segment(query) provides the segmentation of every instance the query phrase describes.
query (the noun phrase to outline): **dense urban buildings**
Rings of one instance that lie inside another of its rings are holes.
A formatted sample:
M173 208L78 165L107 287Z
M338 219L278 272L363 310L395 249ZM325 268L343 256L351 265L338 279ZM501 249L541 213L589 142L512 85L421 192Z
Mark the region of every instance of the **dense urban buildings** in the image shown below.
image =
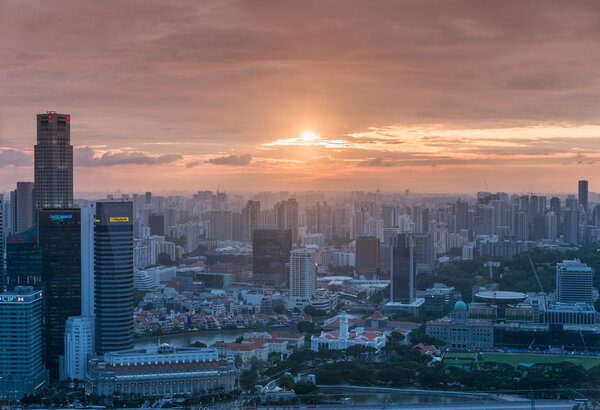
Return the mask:
M42 331L43 309L43 292L29 287L18 287L13 290L0 294L0 401L10 401L19 400L26 395L41 393L48 385L48 371L45 367L42 359L43 349L43 335Z
M97 353L103 353L129 349L133 348L133 220L133 207L131 202L121 201L113 202L98 202L96 206L96 222L94 227L95 315L95 345Z
M34 163L35 176L34 203L35 209L58 208L73 208L73 147L70 142L70 127L71 119L69 114L58 114L52 110L46 113L37 115L37 143L34 148L35 164Z

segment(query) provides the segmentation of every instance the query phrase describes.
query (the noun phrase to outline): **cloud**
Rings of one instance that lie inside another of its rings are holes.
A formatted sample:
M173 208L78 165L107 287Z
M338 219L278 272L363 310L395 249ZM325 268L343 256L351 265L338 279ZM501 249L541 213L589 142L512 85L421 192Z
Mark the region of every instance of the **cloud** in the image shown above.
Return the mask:
M0 167L3 167L11 165L16 166L29 166L32 164L32 160L31 156L20 151L9 149L0 151Z
M74 158L75 166L86 167L99 167L108 166L131 165L164 165L172 163L182 159L182 155L176 154L150 155L146 153L137 151L117 152L118 153L106 152L97 156L95 151L91 147L75 148Z
M239 156L234 154L234 155L219 157L212 158L205 162L213 164L220 165L237 166L241 166L248 165L252 162L252 157L250 154L246 154Z

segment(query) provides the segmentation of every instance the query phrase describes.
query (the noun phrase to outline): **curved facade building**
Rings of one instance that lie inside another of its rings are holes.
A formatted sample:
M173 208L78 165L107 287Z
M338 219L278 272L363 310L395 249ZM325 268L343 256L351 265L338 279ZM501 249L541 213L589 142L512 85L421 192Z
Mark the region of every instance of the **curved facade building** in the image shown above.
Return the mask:
M96 221L94 229L95 302L96 349L99 354L114 351L131 349L133 345L133 304L133 207L131 202L98 202L96 210Z

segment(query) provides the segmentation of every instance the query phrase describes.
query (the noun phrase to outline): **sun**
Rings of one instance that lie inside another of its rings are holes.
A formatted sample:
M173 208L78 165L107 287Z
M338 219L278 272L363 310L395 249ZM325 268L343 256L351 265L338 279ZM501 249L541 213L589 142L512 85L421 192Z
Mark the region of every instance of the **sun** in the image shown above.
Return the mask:
M304 131L301 135L301 137L302 141L307 142L312 142L320 138L319 137L316 133L315 133L311 131Z

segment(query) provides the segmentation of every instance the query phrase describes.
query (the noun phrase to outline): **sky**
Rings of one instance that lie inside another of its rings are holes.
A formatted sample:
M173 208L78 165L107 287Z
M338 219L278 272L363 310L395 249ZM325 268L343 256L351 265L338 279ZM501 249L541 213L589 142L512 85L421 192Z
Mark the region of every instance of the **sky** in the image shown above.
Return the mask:
M71 141L75 147L75 191L191 192L202 189L237 191L365 190L433 192L474 192L483 190L517 192L576 192L578 179L590 179L590 190L600 192L600 59L600 4L596 1L413 1L351 0L253 1L57 0L51 1L3 0L0 15L0 190L14 189L16 181L33 180L33 147L35 143L35 115L49 110L71 114Z

